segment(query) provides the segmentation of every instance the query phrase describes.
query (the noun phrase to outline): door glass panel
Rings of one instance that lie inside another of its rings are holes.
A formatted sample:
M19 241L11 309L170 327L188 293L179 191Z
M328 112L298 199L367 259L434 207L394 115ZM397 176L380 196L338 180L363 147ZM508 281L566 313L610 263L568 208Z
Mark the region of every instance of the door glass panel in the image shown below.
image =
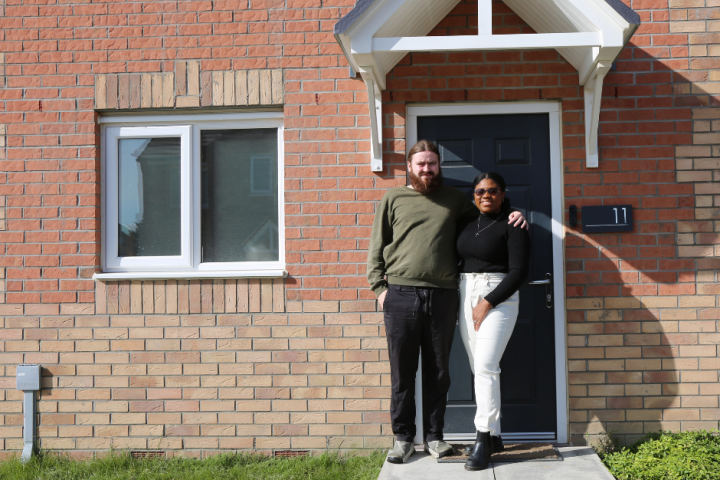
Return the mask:
M202 202L201 215L202 219L201 232L202 262L279 261L277 159L277 129L239 129L234 130L204 130L201 134L201 192Z
M181 254L181 238L180 179L181 160L180 153L181 139L174 137L163 137L159 138L123 138L118 140L118 167L119 171L118 200L118 257L155 256L176 256Z

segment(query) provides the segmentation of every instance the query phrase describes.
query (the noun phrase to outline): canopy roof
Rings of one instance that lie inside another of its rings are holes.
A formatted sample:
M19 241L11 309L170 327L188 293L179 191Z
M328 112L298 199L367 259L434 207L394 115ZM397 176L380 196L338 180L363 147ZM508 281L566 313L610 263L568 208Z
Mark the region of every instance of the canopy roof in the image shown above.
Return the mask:
M361 74L367 86L370 105L372 130L373 161L372 170L382 170L380 128L380 91L385 88L386 75L408 52L555 49L578 71L580 84L585 86L588 167L597 166L597 124L599 116L600 94L603 78L640 23L640 16L620 0L503 0L506 4L537 33L492 35L492 0L478 0L478 35L427 36L439 22L451 12L460 0L358 0L354 8L335 24L334 33L352 68Z
M483 32L483 24L490 25L491 0L479 0L479 36L465 36L418 38L426 36L458 4L460 0L358 0L354 8L336 23L334 33L354 69L359 72L362 66L373 66L376 70L377 80L384 89L384 76L410 51L451 51L556 48L561 55L579 71L581 84L585 84L596 61L613 61L640 24L639 15L620 0L504 0L505 4L539 34L576 34L583 33L591 35L559 35L543 38L532 38L528 35L511 35L493 36L487 31Z

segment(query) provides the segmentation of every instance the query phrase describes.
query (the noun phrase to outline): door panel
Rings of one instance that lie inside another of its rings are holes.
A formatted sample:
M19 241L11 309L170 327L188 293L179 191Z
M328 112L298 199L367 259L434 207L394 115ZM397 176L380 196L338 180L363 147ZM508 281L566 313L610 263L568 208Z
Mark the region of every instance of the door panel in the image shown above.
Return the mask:
M546 308L545 287L528 285L529 281L545 279L546 273L553 273L551 213L549 114L523 114L519 115L490 115L417 117L418 139L434 140L440 148L444 184L460 188L471 198L470 190L474 177L481 172L493 171L503 176L507 184L507 195L513 207L521 211L529 219L532 250L529 277L520 289L520 308L516 326L501 363L502 430L504 434L556 432L556 399L554 357L554 308ZM449 393L445 433L473 433L474 402L473 381L465 351L457 328L450 359L452 385Z

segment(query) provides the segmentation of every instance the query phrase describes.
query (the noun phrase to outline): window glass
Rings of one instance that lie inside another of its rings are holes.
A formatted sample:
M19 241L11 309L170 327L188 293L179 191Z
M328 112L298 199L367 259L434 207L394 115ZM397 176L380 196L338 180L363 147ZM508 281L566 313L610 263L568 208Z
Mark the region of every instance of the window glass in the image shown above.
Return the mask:
M272 195L273 193L274 176L273 171L274 158L266 155L255 155L251 157L251 178L250 193L257 195Z
M123 138L118 140L118 257L153 256L172 256L181 254L181 217L180 178L181 160L180 154L181 138L162 137L160 138Z
M237 129L233 130L202 130L201 135L201 234L202 262L234 262L279 261L278 237L277 129Z

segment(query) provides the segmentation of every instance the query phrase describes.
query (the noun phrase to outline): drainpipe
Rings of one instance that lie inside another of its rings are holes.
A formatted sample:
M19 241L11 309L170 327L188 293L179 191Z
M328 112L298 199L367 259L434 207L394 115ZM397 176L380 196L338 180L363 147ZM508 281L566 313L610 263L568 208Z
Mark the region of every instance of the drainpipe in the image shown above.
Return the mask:
M23 444L23 450L21 456L21 463L27 463L35 451L36 412L35 411L35 391L40 390L40 366L36 364L21 364L16 367L16 388L23 391L24 395L23 405L24 413Z

